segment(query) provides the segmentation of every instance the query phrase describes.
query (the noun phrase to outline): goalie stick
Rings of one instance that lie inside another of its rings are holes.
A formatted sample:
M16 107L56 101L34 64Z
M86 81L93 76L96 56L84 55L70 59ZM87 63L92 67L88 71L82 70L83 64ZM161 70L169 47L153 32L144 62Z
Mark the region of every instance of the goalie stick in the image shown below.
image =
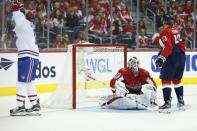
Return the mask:
M107 87L109 86L105 85L107 84L97 79L91 75L86 76L90 79L100 83ZM114 93L116 89L115 89L111 87L110 88Z
M91 75L87 75L88 78L98 82L106 86L107 85L103 82L99 80L98 80L90 74Z
M106 102L101 105L101 107L103 107L109 105L116 100L121 98L123 97L113 97L113 98Z

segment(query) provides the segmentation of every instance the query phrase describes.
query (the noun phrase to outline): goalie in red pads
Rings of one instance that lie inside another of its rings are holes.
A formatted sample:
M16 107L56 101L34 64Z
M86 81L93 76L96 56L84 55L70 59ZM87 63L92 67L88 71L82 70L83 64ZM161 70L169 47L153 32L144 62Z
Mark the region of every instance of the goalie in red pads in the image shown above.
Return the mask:
M149 73L149 72L144 69L139 67L139 61L136 57L132 57L128 62L128 67L119 69L118 73L114 76L110 82L110 84L113 94L108 96L101 97L99 103L102 108L123 109L146 109L150 107L155 107L157 104L156 89L156 85L154 81L151 77Z

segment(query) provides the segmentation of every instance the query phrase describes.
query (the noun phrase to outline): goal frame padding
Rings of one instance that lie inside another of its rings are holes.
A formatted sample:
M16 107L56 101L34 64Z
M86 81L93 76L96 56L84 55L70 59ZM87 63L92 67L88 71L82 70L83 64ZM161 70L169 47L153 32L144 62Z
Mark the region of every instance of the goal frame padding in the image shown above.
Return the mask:
M128 45L126 44L76 44L72 46L72 70L73 70L72 74L73 72L72 77L72 87L73 85L72 90L72 108L75 109L76 109L76 96L77 98L76 93L76 48L79 47L116 47L123 48L124 54L124 67L128 66L127 65L127 49Z

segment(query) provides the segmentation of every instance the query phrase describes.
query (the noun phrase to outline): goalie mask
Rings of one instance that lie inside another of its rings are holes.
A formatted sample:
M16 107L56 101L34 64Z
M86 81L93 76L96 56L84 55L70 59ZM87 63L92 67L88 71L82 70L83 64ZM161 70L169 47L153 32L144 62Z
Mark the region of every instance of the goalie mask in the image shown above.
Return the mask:
M137 76L138 75L139 63L139 59L138 61L137 56L136 58L135 56L131 58L128 62L128 68L130 68L131 69L134 76Z

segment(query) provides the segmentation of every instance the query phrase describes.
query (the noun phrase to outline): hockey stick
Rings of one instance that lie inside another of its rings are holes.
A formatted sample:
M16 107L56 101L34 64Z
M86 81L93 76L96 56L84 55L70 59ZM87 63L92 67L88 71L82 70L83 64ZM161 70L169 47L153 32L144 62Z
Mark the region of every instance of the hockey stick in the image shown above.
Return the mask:
M97 79L91 75L87 75L88 78L98 82L104 85L105 86L107 85L103 82Z
M101 105L101 107L109 105L116 100L121 98L123 97L113 97L113 98L106 102Z
M107 87L109 87L114 93L116 90L116 89L106 85L107 84L103 82L90 75L87 76L87 77L93 80L102 84Z

